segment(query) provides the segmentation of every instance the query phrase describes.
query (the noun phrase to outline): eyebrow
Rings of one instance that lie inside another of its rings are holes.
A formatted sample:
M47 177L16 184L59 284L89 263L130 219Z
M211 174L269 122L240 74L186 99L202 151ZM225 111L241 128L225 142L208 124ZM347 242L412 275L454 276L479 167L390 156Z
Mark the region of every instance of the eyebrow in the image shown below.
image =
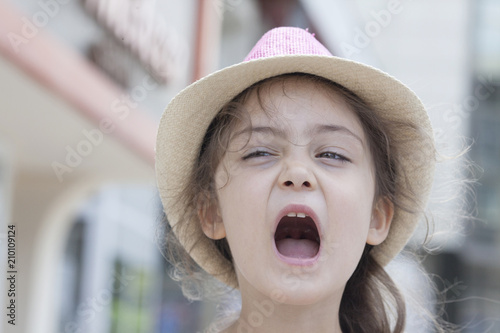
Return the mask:
M361 145L365 145L364 144L363 140L356 134L346 127L341 125L325 124L320 124L313 127L307 131L307 134L310 135L314 133L342 132L353 137L361 143ZM281 128L266 126L258 126L256 127L248 127L236 133L235 132L235 137L245 133L258 133L269 134L283 138L287 137L286 131Z
M283 138L286 138L286 134L284 130L280 128L267 126L263 126L251 127L252 126L242 129L242 130L235 133L234 136L235 137L248 133L258 133L269 134Z
M349 129L347 127L339 125L328 125L322 124L316 126L312 128L309 132L316 132L320 133L331 132L342 132L351 136L358 140L362 145L364 144L363 140L359 136Z

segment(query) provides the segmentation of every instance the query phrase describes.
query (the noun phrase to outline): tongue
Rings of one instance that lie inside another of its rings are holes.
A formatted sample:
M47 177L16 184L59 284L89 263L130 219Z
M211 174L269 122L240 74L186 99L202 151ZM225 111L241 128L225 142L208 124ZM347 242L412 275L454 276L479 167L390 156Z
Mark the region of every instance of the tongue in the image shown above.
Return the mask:
M276 242L277 250L283 255L287 257L298 258L312 258L317 254L318 250L318 243L307 239L300 239L286 238Z

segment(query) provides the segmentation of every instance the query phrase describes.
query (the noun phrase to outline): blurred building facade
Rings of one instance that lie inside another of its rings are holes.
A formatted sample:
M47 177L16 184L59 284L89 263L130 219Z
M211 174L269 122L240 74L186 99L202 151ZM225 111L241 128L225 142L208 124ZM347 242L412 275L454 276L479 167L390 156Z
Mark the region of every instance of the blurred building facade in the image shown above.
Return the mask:
M334 54L379 67L411 87L428 107L441 149L453 155L461 148L459 136L472 136L476 142L469 156L484 168L483 185L477 189L479 217L483 222L474 223L448 212L458 210L468 214L469 206L455 207L464 202L460 196L452 204L436 195L434 206L444 206L442 215L435 215L437 235L431 244L443 244L440 254L426 259L428 269L442 276L440 282L452 303L446 306L449 321L467 326L463 332L485 332L498 330L500 264L498 254L500 243L498 144L500 53L500 8L495 0L400 1L258 0L119 1L107 0L28 0L0 2L0 97L5 102L0 114L0 211L2 235L9 225L17 226L17 256L19 264L16 283L18 320L15 329L20 332L200 332L214 316L213 303L186 303L176 284L165 274L168 267L161 256L156 236L163 220L154 180L154 143L157 122L165 105L185 85L217 69L241 61L262 33L275 26L288 25L309 28ZM445 167L436 176L437 189L462 192L460 185L445 183L450 170ZM0 331L14 332L6 321ZM5 280L0 286L3 296L7 288ZM5 235L0 241L5 252ZM6 266L5 255L0 260Z
M478 219L474 226L470 228L470 235L459 253L460 263L465 273L466 285L470 286L470 290L466 295L473 298L466 307L459 307L455 305L459 317L464 318L478 324L474 325L477 331L494 331L500 329L498 322L500 307L500 252L500 170L499 166L500 152L500 15L500 5L499 1L483 0L478 2L474 9L473 26L473 36L470 87L468 98L464 98L464 119L470 114L470 135L474 141L470 156L483 170L477 189ZM496 318L497 325L492 323L492 318Z

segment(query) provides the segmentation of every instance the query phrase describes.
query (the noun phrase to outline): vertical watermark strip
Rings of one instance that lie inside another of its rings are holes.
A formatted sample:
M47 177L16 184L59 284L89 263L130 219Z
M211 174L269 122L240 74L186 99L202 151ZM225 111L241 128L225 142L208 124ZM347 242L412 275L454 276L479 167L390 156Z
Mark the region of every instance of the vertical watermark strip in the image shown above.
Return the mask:
M7 267L6 276L7 284L6 288L7 298L6 315L8 324L12 325L16 325L16 318L17 314L16 309L16 296L17 290L16 283L17 279L16 246L16 225L8 225L7 229Z

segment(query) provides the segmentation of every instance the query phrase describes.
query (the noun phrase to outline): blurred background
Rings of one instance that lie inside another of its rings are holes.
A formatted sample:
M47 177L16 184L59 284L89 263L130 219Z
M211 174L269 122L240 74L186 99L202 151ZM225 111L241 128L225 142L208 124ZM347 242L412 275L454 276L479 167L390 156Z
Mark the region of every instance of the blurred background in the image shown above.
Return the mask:
M471 175L460 157L438 169L431 208L437 208L434 217L436 235L429 244L438 254L425 257L424 265L447 295L445 319L463 326L463 332L500 332L500 85L500 2L496 0L352 0L160 0L0 0L0 267L7 267L8 230L15 228L16 326L9 325L3 310L1 332L51 333L56 332L201 332L213 318L215 304L208 302L188 303L166 272L168 267L160 253L159 226L163 218L154 180L154 145L158 121L167 102L186 85L215 70L241 61L264 32L275 26L288 25L307 28L336 55L360 61L386 71L412 88L427 106L441 151L446 155L457 155L465 143L474 143L466 157L480 166L480 185L476 187L477 206L471 205L463 184L450 181ZM1 308L7 307L10 282L0 278ZM409 246L422 239L422 230Z

